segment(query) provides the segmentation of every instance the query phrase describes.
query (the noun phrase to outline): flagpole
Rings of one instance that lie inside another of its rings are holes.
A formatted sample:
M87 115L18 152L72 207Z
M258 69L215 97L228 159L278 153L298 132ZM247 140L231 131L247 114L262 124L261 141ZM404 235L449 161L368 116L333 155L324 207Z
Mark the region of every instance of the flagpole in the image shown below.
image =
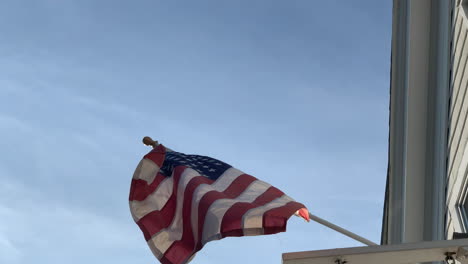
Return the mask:
M375 246L379 244L377 244L373 242L358 235L338 226L319 217L314 215L309 212L310 219L316 222L334 230L347 236L364 244L370 246Z
M158 141L154 141L151 137L145 136L142 141L144 145L149 146L153 146L151 147L155 148L159 145Z
M149 146L153 146L151 147L155 148L159 145L158 141L153 140L151 137L145 136L142 141L144 145ZM173 150L169 148L165 147L166 149L166 151L172 152Z

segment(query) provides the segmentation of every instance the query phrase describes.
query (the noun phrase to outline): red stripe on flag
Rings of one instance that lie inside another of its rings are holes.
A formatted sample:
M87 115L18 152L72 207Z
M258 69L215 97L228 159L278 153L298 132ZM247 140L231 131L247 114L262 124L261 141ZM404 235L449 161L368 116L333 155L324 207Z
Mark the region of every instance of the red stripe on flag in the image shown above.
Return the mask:
M148 185L148 184L145 180L137 179L132 179L129 198L130 201L142 201L146 199L150 194L154 192L162 181L167 177L162 174L158 172L157 176L155 178L152 183Z
M280 207L274 208L264 213L263 218L264 234L273 234L286 231L286 226L288 218L291 216L298 210L306 207L302 204L297 202L290 202L285 205Z
M206 214L209 208L216 200L225 198L232 199L238 196L253 182L258 179L252 176L247 174L243 174L234 181L231 184L224 192L220 192L214 191L209 192L201 199L199 207L198 232L198 240L196 246L196 251L200 250L203 246L201 243L203 232L203 228L205 220Z
M143 157L150 160L151 160L157 165L161 168L163 164L165 158L166 148L161 144L159 145Z
M173 172L174 181L173 186L173 191L171 196L167 202L161 210L156 210L146 215L140 219L137 223L144 235L147 242L155 234L159 232L160 230L169 226L175 214L176 207L177 195L178 184L181 176L184 171L187 167L185 166L177 166Z
M240 202L233 205L225 214L222 220L221 228L221 232L223 237L234 236L243 236L243 230L242 225L243 215L251 209L259 207L264 205L284 195L284 193L275 187L271 186L262 194L255 199L252 203L244 202Z
M201 199L199 203L198 214L198 236L197 243L195 244L191 221L189 221L186 226L184 221L184 234L181 240L174 243L166 252L163 258L167 263L179 264L184 262L203 247L201 244L203 233L203 228L207 211L214 202L219 199L232 199L238 196L253 182L258 180L254 177L246 174L242 174L233 181L226 190L222 192L216 191L211 191L205 194ZM191 213L189 208L187 218L190 219ZM161 260L162 263L165 263Z
M174 242L168 249L161 260L160 259L161 263L177 263L183 261L182 257L185 256L190 255L193 250L194 244L194 236L192 228L191 217L191 213L193 197L195 191L199 185L204 184L212 184L214 181L210 179L203 176L199 176L192 179L187 186L184 196L185 197L183 205L183 234L181 240Z

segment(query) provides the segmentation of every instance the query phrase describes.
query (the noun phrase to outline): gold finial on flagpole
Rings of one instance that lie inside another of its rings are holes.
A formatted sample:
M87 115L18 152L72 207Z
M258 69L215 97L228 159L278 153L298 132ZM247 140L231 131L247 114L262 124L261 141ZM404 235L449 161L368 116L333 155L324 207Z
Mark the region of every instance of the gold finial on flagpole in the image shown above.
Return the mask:
M159 145L158 142L159 141L154 141L151 137L145 136L142 141L146 146L153 146L151 147L155 148Z

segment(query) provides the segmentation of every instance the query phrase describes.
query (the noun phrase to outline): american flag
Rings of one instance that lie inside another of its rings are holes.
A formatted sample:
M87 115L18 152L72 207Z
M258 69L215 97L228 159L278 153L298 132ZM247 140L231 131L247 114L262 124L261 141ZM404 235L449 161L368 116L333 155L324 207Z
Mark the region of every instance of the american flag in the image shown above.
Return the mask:
M204 156L196 155L189 155L169 150L162 145L158 145L142 159L135 171L132 180L129 199L132 216L143 233L145 239L154 255L164 264L179 264L189 262L193 256L197 252L208 242L230 236L246 236L272 234L286 231L286 223L290 216L299 211L306 210L304 205L295 201L278 189L219 160Z

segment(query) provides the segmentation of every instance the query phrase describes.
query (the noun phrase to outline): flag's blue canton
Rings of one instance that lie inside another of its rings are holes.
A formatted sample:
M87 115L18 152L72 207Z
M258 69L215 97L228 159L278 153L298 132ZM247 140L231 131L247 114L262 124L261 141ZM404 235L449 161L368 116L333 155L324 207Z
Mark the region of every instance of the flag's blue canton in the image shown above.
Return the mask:
M216 159L204 156L196 155L187 155L182 153L176 152L166 152L165 159L163 165L160 171L163 175L168 176L168 177L172 175L172 172L175 167L180 165L189 167L197 171L201 175L209 178L215 180L219 178L227 169L231 168L230 165Z

